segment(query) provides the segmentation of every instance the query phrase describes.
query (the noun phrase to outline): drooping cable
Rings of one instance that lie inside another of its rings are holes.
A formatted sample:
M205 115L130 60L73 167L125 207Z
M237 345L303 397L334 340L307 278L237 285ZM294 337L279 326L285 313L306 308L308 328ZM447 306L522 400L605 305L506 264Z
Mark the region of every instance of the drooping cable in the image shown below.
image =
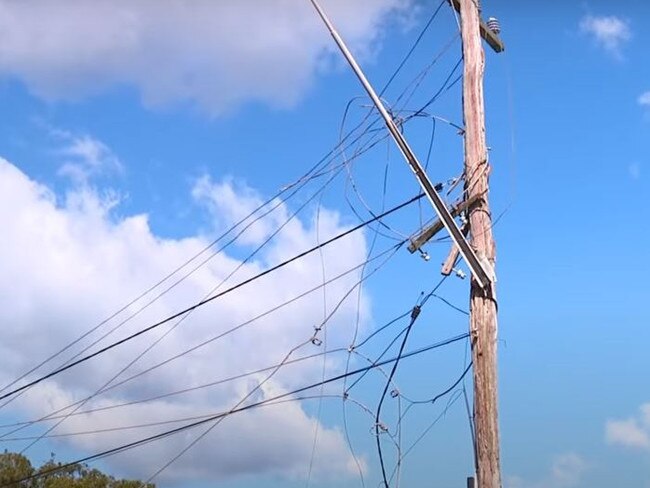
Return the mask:
M256 408L274 401L293 396L308 390L319 387L323 383L330 383L338 381L346 377L353 376L378 367L395 362L399 359L395 357L378 362L379 363L360 368L328 378L324 382L320 381L256 402L225 412L218 413L207 418L131 442L88 456L76 460L30 476L8 482L0 486L0 488L18 485L22 483L64 470L71 466L103 458L177 434L217 420L217 419ZM401 354L400 360L416 356L442 346L439 343L435 343Z

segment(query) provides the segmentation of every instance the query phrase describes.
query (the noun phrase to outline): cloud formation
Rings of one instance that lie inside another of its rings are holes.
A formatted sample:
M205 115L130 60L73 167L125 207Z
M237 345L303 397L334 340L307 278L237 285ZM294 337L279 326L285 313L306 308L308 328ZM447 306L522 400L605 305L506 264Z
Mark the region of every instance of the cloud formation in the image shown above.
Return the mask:
M107 145L101 141L89 135L77 135L66 131L56 130L52 134L64 144L57 152L65 159L58 171L59 175L70 177L75 184L87 184L91 178L102 174L119 173L123 171L123 164Z
M624 44L631 39L632 33L628 21L616 16L596 16L587 14L581 20L579 25L581 32L591 37L595 42L609 53L617 58L621 56L621 50Z
M0 255L0 323L12 325L2 328L0 344L0 381L3 385L107 316L207 245L209 237L200 235L164 240L149 229L146 215L117 217L110 211L115 202L104 201L99 192L86 185L72 188L62 199L8 162L0 158L0 224L3 229L3 251ZM316 292L231 334L95 399L82 409L106 407L196 385L278 363L293 346L309 339L324 316L322 292ZM302 476L309 461L316 421L299 402L276 407L267 407L228 418L190 454L177 461L158 481L175 482L205 479L211 482L245 473ZM323 282L320 256L315 255L255 282L193 313L127 372L128 377L254 317ZM222 289L255 274L316 242L315 216L292 220L273 241L252 259L244 262L238 255L244 255L292 211L282 203L266 223L252 229L243 247L220 253L190 277L100 344L119 339L202 298L236 268L240 268ZM266 374L258 374L228 383L143 404L71 417L53 433L75 432L156 422L229 410L244 395L263 383ZM34 418L90 395L151 343L171 328L172 323L38 386L9 406L16 415ZM230 182L215 182L205 177L194 187L198 202L209 201L215 228L225 227L261 198L252 189ZM129 476L148 477L202 432L199 428L109 459L113 468ZM320 425L314 477L351 476L355 469L340 431ZM88 452L96 452L180 425L176 423L139 429L74 436L53 442ZM251 401L263 399L319 379L322 372L322 358L287 367L256 391ZM366 244L363 234L355 233L324 250L327 279L341 274L365 260ZM356 314L356 294L351 294L327 325L329 347L348 347ZM359 269L326 287L329 312L359 280ZM320 236L323 240L346 229L337 213L324 209L320 215ZM149 301L150 295L129 308L49 366L48 370ZM320 351L311 342L297 352L297 357ZM45 429L42 425L13 435L38 435ZM362 296L361 322L367 322L368 300ZM329 357L328 368L339 367L344 358ZM92 158L94 152L82 144L77 152Z
M620 445L633 448L650 450L650 403L646 403L639 408L639 414L635 416L620 420L607 420L605 427L605 435L608 443L616 445Z
M549 474L540 480L530 482L518 476L511 476L506 478L504 485L507 488L572 488L579 485L588 466L584 459L580 456L574 453L566 453L556 457L551 466Z
M303 97L316 73L331 64L326 56L333 51L333 43L308 2L287 0L245 0L236 2L205 0L182 2L170 0L96 0L92 2L77 0L0 0L0 74L12 76L25 82L33 93L48 100L73 99L98 93L115 86L136 87L147 105L154 106L188 102L211 114L219 114L247 101L258 101L280 107L290 106ZM406 11L411 0L331 0L322 2L342 33L358 54L367 54L376 50L385 22Z
M637 102L638 100L639 105L643 106L644 107L650 107L650 90L643 93L639 96Z

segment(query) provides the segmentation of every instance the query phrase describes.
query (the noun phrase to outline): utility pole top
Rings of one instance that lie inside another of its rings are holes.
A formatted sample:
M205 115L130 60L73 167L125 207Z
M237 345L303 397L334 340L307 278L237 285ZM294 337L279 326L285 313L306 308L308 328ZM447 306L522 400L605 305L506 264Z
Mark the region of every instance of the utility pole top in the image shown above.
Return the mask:
M495 52L499 53L505 51L505 45L501 39L498 34L490 25L490 20L487 24L481 19L479 19L479 23L480 33L481 36ZM460 0L449 0L451 4L456 11L460 13Z

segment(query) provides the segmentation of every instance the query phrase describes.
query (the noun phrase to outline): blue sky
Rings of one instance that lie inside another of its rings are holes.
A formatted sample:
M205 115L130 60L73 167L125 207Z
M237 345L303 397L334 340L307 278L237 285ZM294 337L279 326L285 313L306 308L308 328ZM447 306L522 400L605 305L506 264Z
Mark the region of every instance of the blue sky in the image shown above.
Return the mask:
M299 177L337 142L347 102L364 94L307 3L244 2L228 5L170 3L167 11L146 0L138 4L106 0L92 7L35 1L0 4L0 108L3 248L1 365L3 385L119 308L256 206ZM548 3L484 0L483 16L498 16L507 50L500 55L487 50L485 89L493 209L498 258L500 406L504 481L511 488L610 487L613 483L650 487L650 401L647 378L648 311L647 212L650 168L650 5L640 0ZM305 486L315 427L318 431L311 486L361 486L342 432L341 399L294 403L227 420L156 480L161 487L189 481L195 486ZM303 203L306 208L228 284L234 283L359 222L345 196L363 218L394 205L416 194L416 182L390 141L384 140L353 163L353 177L364 202L357 198L343 172L316 200L307 199L321 184L315 180L198 273L127 326L123 335L202 298ZM134 368L144 368L298 293L361 263L369 250L376 255L434 215L425 201L387 219L390 228L374 242L371 230L344 240L325 253L195 315ZM92 405L104 406L194 384L276 362L323 318L359 279L354 273L262 325L188 357ZM378 88L387 81L439 3L401 0L366 1L353 4L322 2ZM362 337L408 308L437 282L449 244L444 241L427 245L430 261L400 251L334 314L328 345L347 346L358 313ZM471 446L463 400L456 391L436 406L414 407L402 426L405 447L453 400L446 415L404 461L403 485L462 485L472 469ZM417 109L445 84L461 54L455 17L446 4L384 96L393 108ZM2 424L33 419L93 392L154 339L150 337L29 392L0 412ZM208 393L102 417L76 417L58 428L61 433L187 416L229 406L255 383L253 379ZM462 141L452 124L462 124L460 83L452 85L426 110L437 118L428 172L435 181L445 182L462 172ZM465 345L461 343L404 362L397 375L400 391L410 398L428 398L453 383L465 366ZM466 331L467 318L437 299L428 303L406 347L416 348ZM148 477L193 438L189 435L101 462L101 466L119 475ZM28 451L37 461L55 450L66 461L157 431L150 430L42 441ZM350 409L350 433L369 487L378 484L378 463L368 415ZM255 394L265 398L322 377L323 363L315 360L276 377ZM404 132L423 162L429 150L433 118L420 116L406 123ZM451 276L439 294L464 310L467 302L467 281ZM377 373L358 386L357 400L374 408L385 380ZM404 108L400 93L436 55L441 54ZM354 100L343 127L351 128L365 116L368 100ZM392 329L362 351L375 357L399 329ZM339 355L324 366L329 375L346 366ZM386 424L396 429L395 399L386 408ZM26 444L0 440L3 448L20 449ZM38 436L37 428L20 432Z

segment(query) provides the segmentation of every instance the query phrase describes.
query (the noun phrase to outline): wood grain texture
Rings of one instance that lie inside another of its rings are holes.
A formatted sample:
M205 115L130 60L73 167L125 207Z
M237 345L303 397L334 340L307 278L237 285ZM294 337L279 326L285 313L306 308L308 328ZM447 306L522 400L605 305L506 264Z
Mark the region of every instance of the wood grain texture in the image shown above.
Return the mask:
M485 258L494 267L496 257L495 245L492 233L492 223L488 199L489 177L485 131L485 120L483 90L483 80L485 56L481 42L479 13L474 0L459 0L463 46L464 68L463 105L465 124L465 187L467 200L481 199L469 209L469 220L472 246L480 259ZM497 395L497 312L494 283L482 289L472 278L470 294L470 333L472 344L474 383L474 406L477 467L477 487L482 488L501 488L500 452Z

